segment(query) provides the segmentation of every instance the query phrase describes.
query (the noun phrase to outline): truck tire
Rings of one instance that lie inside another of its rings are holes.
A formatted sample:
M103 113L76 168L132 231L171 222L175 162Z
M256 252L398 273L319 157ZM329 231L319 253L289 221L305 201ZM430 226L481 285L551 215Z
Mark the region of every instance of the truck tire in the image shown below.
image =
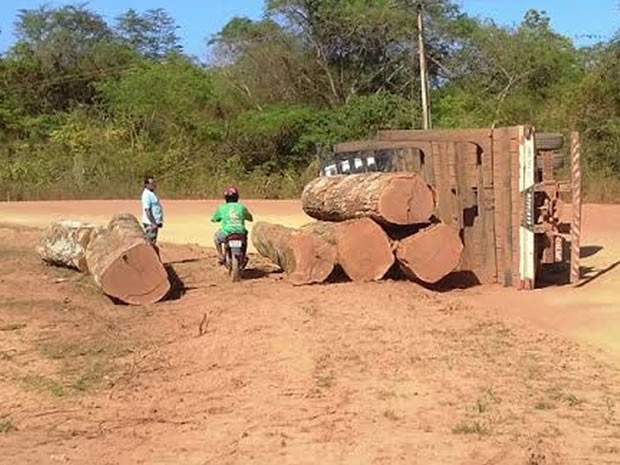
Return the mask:
M559 169L563 167L565 162L564 156L561 154L556 154L553 154L553 169L555 170ZM543 167L542 162L542 158L540 157L536 157L536 165L537 169L542 169Z
M562 148L564 141L564 136L560 133L537 133L535 137L536 137L536 146L538 150L558 150Z

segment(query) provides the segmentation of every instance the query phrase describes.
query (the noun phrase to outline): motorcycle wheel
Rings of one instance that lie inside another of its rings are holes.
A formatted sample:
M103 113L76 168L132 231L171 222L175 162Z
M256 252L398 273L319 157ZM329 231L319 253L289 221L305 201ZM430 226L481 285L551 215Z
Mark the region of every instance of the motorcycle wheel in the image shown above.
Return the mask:
M231 279L233 282L237 282L240 280L240 276L241 272L239 260L237 256L233 255L231 258L231 262L230 271L229 269Z

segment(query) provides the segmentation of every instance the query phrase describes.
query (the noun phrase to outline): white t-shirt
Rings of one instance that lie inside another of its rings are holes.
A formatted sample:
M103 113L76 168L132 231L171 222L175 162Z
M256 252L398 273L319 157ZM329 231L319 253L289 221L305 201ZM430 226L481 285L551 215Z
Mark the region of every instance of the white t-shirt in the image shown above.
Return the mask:
M144 189L142 195L141 199L142 207L142 224L151 224L151 222L147 215L145 211L146 210L150 209L154 219L159 224L163 223L163 210L160 202L156 194L148 189Z

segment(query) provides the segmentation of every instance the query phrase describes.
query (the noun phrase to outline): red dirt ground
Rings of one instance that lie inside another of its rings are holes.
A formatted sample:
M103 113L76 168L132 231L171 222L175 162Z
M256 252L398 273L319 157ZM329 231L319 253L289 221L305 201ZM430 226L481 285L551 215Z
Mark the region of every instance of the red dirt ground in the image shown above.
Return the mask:
M209 244L208 215L214 203L166 202L166 237L162 255L187 290L175 299L145 308L115 306L99 293L87 276L41 264L33 249L40 231L21 227L0 229L0 464L315 464L381 464L385 463L538 465L619 463L620 347L614 336L620 326L617 305L619 295L620 207L587 206L585 210L584 285L579 288L562 287L523 292L491 286L438 294L408 282L392 281L370 284L339 283L293 288L271 266L254 255L246 281L230 284L209 250L182 244L189 235ZM132 202L0 204L1 221L40 227L58 216L105 221L113 212L137 210ZM306 222L296 202L247 202L259 218L294 225Z

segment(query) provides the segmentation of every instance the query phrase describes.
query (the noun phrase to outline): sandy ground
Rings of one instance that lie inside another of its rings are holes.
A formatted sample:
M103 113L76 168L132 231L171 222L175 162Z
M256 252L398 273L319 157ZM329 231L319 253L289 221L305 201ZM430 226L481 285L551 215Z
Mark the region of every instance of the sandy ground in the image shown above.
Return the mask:
M620 463L620 344L615 336L620 328L620 256L620 207L589 206L585 207L584 280L581 287L557 287L523 293L490 285L438 294L409 282L391 281L369 284L338 283L292 288L273 267L254 255L244 282L229 284L222 269L215 266L213 252L187 243L209 244L212 230L207 217L216 204L208 202L166 202L167 223L163 235L163 256L185 289L169 301L143 308L115 306L95 289L89 277L41 264L33 250L39 231L0 226L0 464L316 464L391 464L395 463L528 465ZM42 227L57 217L105 221L115 211L136 211L135 201L0 204L1 222ZM296 202L247 202L258 218L297 226L306 221Z
M565 286L521 293L499 287L477 288L463 293L469 304L491 307L526 319L548 329L616 351L620 356L620 337L616 337L620 330L620 205L585 205L583 213L583 256L582 261L584 280L580 288L574 289ZM34 227L44 227L52 221L60 219L75 219L105 224L114 213L127 212L140 216L140 203L134 200L111 201L31 202L0 203L0 223L4 223ZM160 234L160 241L181 244L193 244L211 247L213 234L218 226L209 221L219 202L211 200L199 201L169 200L164 203L166 223ZM297 227L312 220L303 213L299 200L280 201L247 200L246 204L257 220L266 221ZM255 251L250 243L250 253ZM501 305L508 301L511 305ZM252 224L248 223L250 231Z
M140 220L140 201L118 200L114 201L28 202L0 203L0 223L6 223L38 227L44 227L53 221L64 219L75 219L105 225L114 214L123 212L132 213ZM199 201L168 200L164 202L165 225L160 234L160 241L182 244L194 244L212 247L212 238L217 228L216 224L210 222L210 218L220 202L211 200ZM297 227L312 220L303 213L299 201L277 201L249 200L243 202L253 214L256 221L266 221ZM252 229L252 223L248 223L248 228Z
M576 287L562 286L539 289L533 292L517 292L499 287L474 289L470 290L466 300L471 304L494 307L510 315L525 319L547 330L557 331L574 339L601 347L620 356L620 271L620 205L585 205L584 212L581 267L583 280Z

